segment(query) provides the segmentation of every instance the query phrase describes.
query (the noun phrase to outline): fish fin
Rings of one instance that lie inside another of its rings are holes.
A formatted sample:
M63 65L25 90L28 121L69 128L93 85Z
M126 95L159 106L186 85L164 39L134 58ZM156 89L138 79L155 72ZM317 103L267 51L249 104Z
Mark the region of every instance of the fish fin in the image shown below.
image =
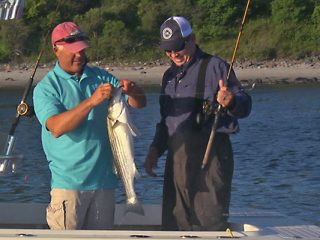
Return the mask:
M141 134L137 127L132 123L128 123L128 126L132 135L135 137L142 135Z
M111 129L112 127L113 129L118 122L117 120L111 119L109 116L108 119L107 124L110 125Z
M114 163L114 158L113 161L113 173L117 176L119 176L119 173L117 168L115 164Z
M136 179L140 178L140 174L136 167L135 168L134 175Z
M138 200L133 203L127 202L125 212L124 214L128 214L126 213L130 212L134 213L145 216L144 210L142 206Z
M113 120L112 127L113 129L117 127L118 125L123 124L117 120L115 120L114 122Z

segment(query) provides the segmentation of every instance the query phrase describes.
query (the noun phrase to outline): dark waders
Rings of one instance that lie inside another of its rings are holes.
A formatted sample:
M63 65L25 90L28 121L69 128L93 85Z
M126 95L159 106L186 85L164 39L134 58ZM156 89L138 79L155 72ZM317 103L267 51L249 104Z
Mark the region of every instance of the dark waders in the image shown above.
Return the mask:
M163 211L162 222L163 230L225 230L227 227L227 222L229 211L229 207L231 192L231 186L233 170L233 159L231 143L230 144L229 135L218 133L216 137L207 167L205 169L201 169L202 160L206 145L207 138L204 138L202 133L193 132L182 136L173 137L170 146L174 151L174 155L168 155L165 176L163 196Z
M186 131L182 131L170 137L168 145L169 149L166 163L164 181L162 213L162 226L163 230L225 230L227 227L227 222L229 211L233 170L233 155L231 143L227 134L217 133L209 157L208 165L203 169L201 167L203 158L206 148L210 133L209 129L200 127ZM199 71L197 85L195 100L195 113L202 111L203 96L206 71L207 65L210 60L210 55L205 55Z

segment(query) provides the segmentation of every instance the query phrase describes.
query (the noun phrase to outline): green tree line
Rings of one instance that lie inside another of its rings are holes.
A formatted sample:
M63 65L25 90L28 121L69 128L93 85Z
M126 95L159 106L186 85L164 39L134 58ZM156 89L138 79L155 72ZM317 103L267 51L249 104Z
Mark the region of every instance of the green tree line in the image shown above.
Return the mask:
M59 0L55 1L41 0L26 0L23 19L0 21L0 63L33 61L42 49L45 50L41 61L46 62L54 59L50 42L50 33L54 26L63 21L76 21L87 34L92 47L87 51L90 60L108 62L120 62L153 61L165 56L159 48L159 29L162 22L171 15L182 15L187 17L191 22L198 41L202 48L211 53L227 58L231 56L237 36L247 0L126 0ZM303 58L318 55L320 49L319 45L320 33L320 0L252 0L249 9L238 51L237 59L249 59L264 60L278 58Z

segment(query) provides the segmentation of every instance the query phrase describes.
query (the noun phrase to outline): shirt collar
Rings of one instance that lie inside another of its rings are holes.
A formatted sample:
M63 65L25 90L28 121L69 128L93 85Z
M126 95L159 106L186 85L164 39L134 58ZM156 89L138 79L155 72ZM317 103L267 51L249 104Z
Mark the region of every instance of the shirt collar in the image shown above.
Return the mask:
M76 75L77 74L71 74L62 69L58 61L56 61L54 69L54 72L59 76L64 79L76 80L81 81L89 76L89 73L87 64L84 65L83 72L79 80Z

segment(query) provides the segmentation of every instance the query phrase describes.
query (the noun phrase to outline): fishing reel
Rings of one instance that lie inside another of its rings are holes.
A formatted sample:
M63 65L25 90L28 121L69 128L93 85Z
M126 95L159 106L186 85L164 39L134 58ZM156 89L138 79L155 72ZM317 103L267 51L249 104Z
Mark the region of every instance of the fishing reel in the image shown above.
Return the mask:
M196 121L198 125L200 125L205 122L210 118L214 118L214 117L217 112L219 108L219 104L215 103L216 104L212 104L209 100L203 100L202 107L202 111L199 112L201 113L197 113L196 117Z
M215 113L215 110L217 106L215 106L210 102L208 100L204 100L202 108L203 109L203 113L207 116L208 116Z
M203 114L207 116L211 116L212 114L212 116L216 115L218 111L221 113L226 113L226 108L224 108L220 105L217 102L213 104L209 101L208 100L204 100L203 105Z
M16 110L18 115L20 116L24 116L31 117L35 115L33 106L29 106L28 104L22 101L19 105L18 105Z

